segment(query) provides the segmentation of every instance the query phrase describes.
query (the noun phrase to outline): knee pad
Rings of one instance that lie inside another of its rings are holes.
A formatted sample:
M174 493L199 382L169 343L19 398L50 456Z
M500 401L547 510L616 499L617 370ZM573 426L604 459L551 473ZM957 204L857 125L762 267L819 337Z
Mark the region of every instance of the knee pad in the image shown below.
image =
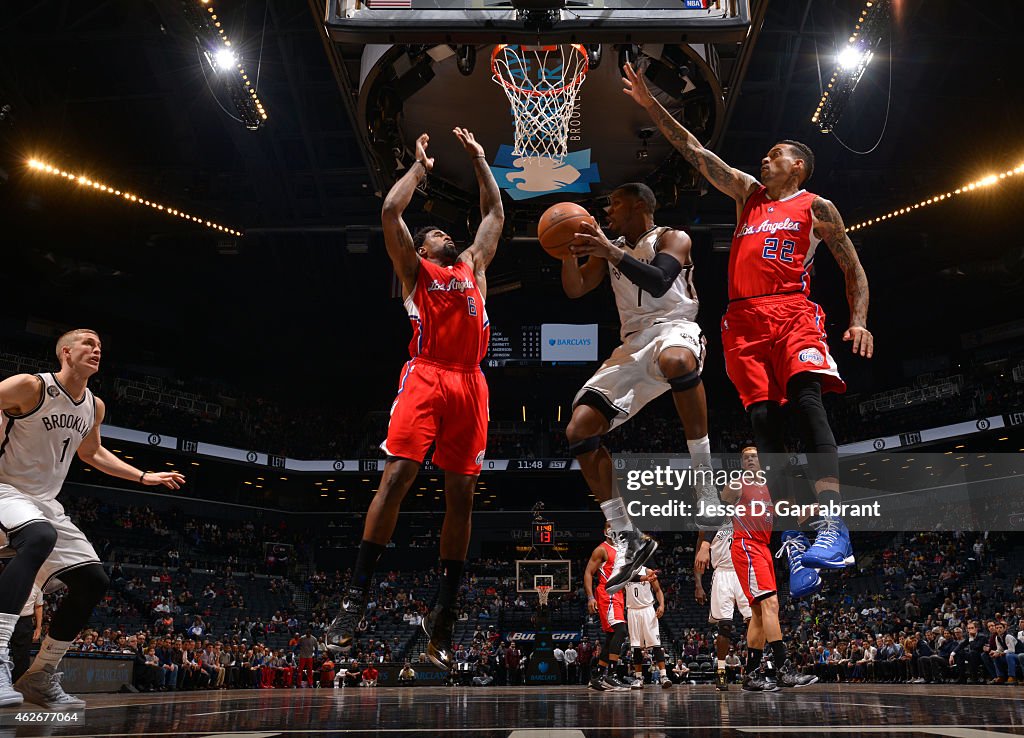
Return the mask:
M664 650L661 646L657 646L653 648L653 660L655 664L665 662L665 654Z
M633 661L634 665L641 664L643 663L643 650L639 647L633 647Z
M809 456L810 466L814 479L838 478L838 468L837 445L822 400L820 379L805 372L793 378L787 388L787 396L791 402L799 411L801 429Z
M695 388L701 384L701 376L697 368L678 377L669 378L668 382L673 392L684 392Z
M47 521L42 520L31 522L9 535L10 546L16 550L16 556L37 562L36 569L44 563L56 544L57 538L57 530Z
M60 579L68 588L68 592L75 591L90 597L101 598L107 590L111 581L100 563L85 566L60 574Z
M753 431L755 443L759 453L762 457L762 466L766 466L763 459L774 454L781 454L785 452L785 428L784 417L781 406L777 402L763 401L750 405L747 409Z
M601 436L593 436L577 443L569 445L569 452L572 457L577 457L583 454L597 450L601 444Z
M732 640L732 623L727 621L722 621L717 623L717 631L716 635L719 637L723 637L728 640Z

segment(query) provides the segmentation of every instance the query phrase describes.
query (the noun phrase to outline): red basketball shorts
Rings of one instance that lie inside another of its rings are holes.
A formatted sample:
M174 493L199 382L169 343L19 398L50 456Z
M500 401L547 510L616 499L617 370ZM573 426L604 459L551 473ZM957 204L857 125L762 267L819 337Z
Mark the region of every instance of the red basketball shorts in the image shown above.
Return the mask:
M624 590L620 590L610 597L603 585L599 585L595 591L595 598L602 628L606 632L612 632L616 624L625 622Z
M760 401L773 401L782 404L786 401L786 386L792 377L803 372L813 372L821 378L823 391L842 393L847 388L839 374L837 365L829 351L825 329L825 315L821 308L801 294L772 296L732 302L722 320L722 335L727 374L737 389L744 407Z
M735 537L731 549L731 555L736 573L745 596L750 603L762 600L777 592L773 558L767 544L747 538Z
M486 449L488 412L488 389L486 381L479 367L454 368L418 356L406 363L400 377L398 393L392 406L387 438L381 447L388 455L408 459L422 463L431 443L437 443L432 462L446 471L461 474L479 474Z

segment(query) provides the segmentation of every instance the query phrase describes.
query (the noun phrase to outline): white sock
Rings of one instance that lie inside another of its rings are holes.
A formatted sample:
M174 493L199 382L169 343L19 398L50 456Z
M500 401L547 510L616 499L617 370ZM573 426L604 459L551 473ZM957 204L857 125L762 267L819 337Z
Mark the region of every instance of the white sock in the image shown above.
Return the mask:
M706 435L699 439L691 440L687 439L687 446L691 459L693 468L702 467L711 467L711 453L709 437Z
M666 679L667 677L667 669L665 668L659 668L659 673L662 679Z
M46 667L51 667L55 669L72 644L72 641L62 641L54 640L48 636L43 639L38 654L26 673L31 673L42 670Z
M633 530L633 526L627 512L622 498L618 496L601 503L601 508L607 520L611 525L612 530L617 531L626 531Z
M0 651L6 651L9 647L9 642L20 616L18 614L0 613Z

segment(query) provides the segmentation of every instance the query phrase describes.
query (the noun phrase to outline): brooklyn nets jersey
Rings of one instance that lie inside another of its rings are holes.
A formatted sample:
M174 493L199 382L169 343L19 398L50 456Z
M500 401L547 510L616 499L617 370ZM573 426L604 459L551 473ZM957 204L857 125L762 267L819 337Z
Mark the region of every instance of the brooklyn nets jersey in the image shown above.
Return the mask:
M609 264L610 279L620 317L622 338L660 323L676 320L696 321L699 306L698 299L693 283L693 264L686 265L663 296L655 297L645 292L626 277L614 265ZM671 229L664 227L654 227L641 236L632 248L622 236L614 242L639 261L649 263L654 259L661 237Z
M721 527L717 532L711 544L711 565L716 570L734 570L734 566L731 554L731 548L734 535L733 526L731 521Z
M649 608L654 604L655 600L650 582L635 582L631 581L625 586L624 590L626 594L626 605L629 610L638 609ZM641 576L647 575L648 571L646 567L641 567L636 575Z
M77 450L94 425L96 412L94 395L87 388L82 399L76 402L51 373L37 375L43 380L42 398L36 407L24 415L0 414L3 426L0 436L0 483L7 484L24 494L42 500L52 500L56 498L63 484Z

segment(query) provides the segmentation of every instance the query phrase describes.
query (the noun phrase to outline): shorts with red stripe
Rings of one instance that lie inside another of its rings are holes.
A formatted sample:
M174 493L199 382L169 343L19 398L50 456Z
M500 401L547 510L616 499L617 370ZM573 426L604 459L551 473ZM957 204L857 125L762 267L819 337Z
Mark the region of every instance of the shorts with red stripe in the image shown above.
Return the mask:
M488 389L486 381L478 366L450 365L416 356L404 365L401 375L397 396L392 406L387 438L381 447L386 454L422 463L431 443L437 444L431 461L440 468L453 473L473 475L480 473L486 447L488 415Z
M753 603L767 598L777 592L773 558L768 544L745 537L734 537L731 549L731 554L736 574L748 602Z
M625 622L625 614L624 591L620 590L610 597L602 583L595 589L595 598L603 632L612 632L616 624Z
M839 374L837 365L829 351L825 329L825 315L821 307L807 299L802 293L761 297L731 302L722 320L722 336L727 374L737 389L744 407L763 401L772 401L782 404L786 402L786 386L792 377L803 372L812 372L821 378L823 392L845 393L846 386Z

